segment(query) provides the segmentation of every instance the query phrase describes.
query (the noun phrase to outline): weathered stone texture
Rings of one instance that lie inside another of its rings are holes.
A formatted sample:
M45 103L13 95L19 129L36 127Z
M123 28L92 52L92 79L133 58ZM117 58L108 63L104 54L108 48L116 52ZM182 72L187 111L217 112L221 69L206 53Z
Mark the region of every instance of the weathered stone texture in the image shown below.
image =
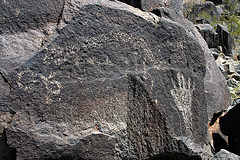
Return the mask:
M136 8L138 8L144 11L152 12L154 10L160 8L165 8L172 9L179 17L183 17L183 13L184 5L185 1L183 0L120 0L120 1L130 5Z
M203 37L206 42L207 43L209 48L217 48L219 43L219 40L218 35L215 31L213 27L209 24L197 24L199 25L195 25L195 26Z
M137 8L139 8L144 11L152 11L157 8L162 7L174 9L175 12L179 13L180 17L181 16L183 9L183 0L119 0L121 1L128 4L133 6Z
M54 0L50 1L40 0L21 0L17 1L11 0L4 0L0 2L0 45L0 68L8 72L9 73L23 64L35 54L41 47L53 39L49 36L56 32L57 26L61 18L62 11L64 4L64 0Z
M239 119L240 109L240 105L238 102L238 104L228 111L224 116L220 118L220 124L221 130L224 135L228 136L228 150L238 155L240 155L240 146L239 148L240 140L240 130L239 128L240 124Z
M6 33L11 33L27 31L30 29L37 29L44 26L48 23L51 23L58 22L60 15L62 9L64 5L64 0L54 0L50 1L38 0L21 0L17 1L11 0L3 0L5 1L0 1L0 24L1 22L0 28L1 34Z
M205 40L203 39L201 35L191 22L176 14L172 9L166 8L161 7L154 10L152 12L160 17L166 18L178 23L179 24L183 26L190 34L189 35L194 39L201 45L202 49L204 52L206 63L206 73L204 78L205 90L207 100L208 116L212 117L214 113L216 113L222 110L227 108L230 104L231 100L229 91L226 85L226 82L224 76L220 73L218 68Z
M216 32L218 33L219 37L219 46L221 46L224 54L228 56L231 56L232 55L232 51L234 43L234 40L232 36L228 30L229 29L225 26L218 24L217 27Z
M212 160L222 160L226 159L231 160L240 160L240 157L224 149L223 149L215 155L213 159L212 157Z
M0 56L0 68L10 73L24 63L30 58L46 43L47 39L51 40L50 36L50 32L54 32L59 20L61 19L61 15L64 4L64 0L54 0L50 1L36 0L21 0L17 1L11 0L0 1Z
M189 15L188 19L192 21L193 22L201 24L207 23L211 23L213 21L219 20L220 18L220 14L217 9L213 2L207 1L205 2L203 2L195 4L194 5L190 14Z
M156 26L135 15L122 11L96 6L89 6L81 9L67 26L60 31L60 36L44 49L11 75L11 82L13 86L10 108L17 112L11 126L7 128L8 144L17 149L18 159L26 159L31 151L31 158L48 157L57 157L62 154L55 155L51 152L43 152L45 144L55 152L61 152L60 145L64 148L90 135L93 127L96 122L100 123L105 134L115 137L118 142L116 150L118 158L129 158L144 159L154 155L166 152L178 152L192 155L188 150L175 145L174 137L185 142L183 137L187 136L185 146L189 142L201 144L207 141L207 114L203 81L199 77L203 77L205 72L205 62L203 52L198 43L188 35L184 28L164 19ZM176 125L176 117L182 125ZM205 117L197 117L198 113ZM21 143L15 143L16 138ZM194 54L197 49L199 54ZM197 127L197 132L192 128Z

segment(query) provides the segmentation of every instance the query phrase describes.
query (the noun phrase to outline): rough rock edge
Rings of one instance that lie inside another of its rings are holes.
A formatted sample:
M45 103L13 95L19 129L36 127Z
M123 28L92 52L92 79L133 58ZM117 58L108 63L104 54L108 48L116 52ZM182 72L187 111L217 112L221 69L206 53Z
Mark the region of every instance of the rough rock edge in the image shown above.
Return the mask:
M213 160L222 160L227 159L236 160L240 160L240 156L239 156L224 149L221 150L217 153L215 155L212 159Z

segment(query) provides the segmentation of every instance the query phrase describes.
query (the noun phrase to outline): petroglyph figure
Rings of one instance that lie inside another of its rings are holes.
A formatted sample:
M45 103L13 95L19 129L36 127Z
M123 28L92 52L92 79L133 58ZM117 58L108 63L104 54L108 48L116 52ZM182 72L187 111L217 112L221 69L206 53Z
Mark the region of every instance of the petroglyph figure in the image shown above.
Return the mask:
M57 81L53 79L55 77L55 73L51 72L49 76L47 77L41 74L32 72L32 71L27 68L26 70L19 73L18 75L18 79L17 83L19 87L24 89L25 91L28 90L32 90L31 84L34 85L35 81L36 83L39 76L40 78L45 85L47 90L51 94L59 94L61 92L61 88L62 88L61 82ZM22 81L22 77L24 79L25 77L25 82L23 85ZM26 81L26 77L28 77L28 81ZM57 87L52 87L55 86Z
M185 127L186 127L186 134L187 136L191 136L192 134L192 114L191 110L192 96L194 88L194 84L191 85L191 80L184 77L182 74L178 73L177 76L178 81L179 82L175 82L172 78L172 82L174 89L171 90L171 95L173 96L174 100L174 101L182 115ZM179 84L177 85L176 83L177 83Z
M51 97L52 95L56 95L60 94L62 87L61 82L58 81L54 79L56 73L52 72L47 77L39 73L33 72L28 68L27 69L23 71L18 74L18 79L17 83L19 87L23 89L25 91L31 91L37 86L34 86L40 82L38 81L42 81L45 86L46 90L47 90L47 94L45 95L46 99L46 103L49 104L51 103Z
M52 79L56 76L55 75L52 71L48 77L47 77L40 74L39 73L40 77L45 85L47 90L48 91L52 94L56 94L56 95L60 93L61 91L62 86L60 82ZM56 86L55 88L51 87L51 85L55 85Z

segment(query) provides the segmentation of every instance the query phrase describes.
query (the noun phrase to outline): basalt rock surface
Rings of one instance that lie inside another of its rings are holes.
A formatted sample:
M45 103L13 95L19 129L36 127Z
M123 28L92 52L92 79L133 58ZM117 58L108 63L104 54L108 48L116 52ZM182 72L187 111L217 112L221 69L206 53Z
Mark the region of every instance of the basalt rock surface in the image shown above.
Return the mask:
M233 44L234 46L234 40L232 36L228 30L229 29L225 26L218 24L217 27L216 32L218 33L219 37L219 46L222 46L223 53L228 56L231 56L232 54Z
M217 153L212 160L222 160L226 159L233 160L240 160L240 157L239 156L228 151L224 149L223 149Z
M181 15L183 11L183 4L184 4L183 0L119 0L121 1L128 4L140 9L144 11L153 11L154 9L162 7L169 8L173 9L173 10Z
M194 5L190 14L189 15L188 19L192 21L193 22L201 24L210 23L213 21L218 20L220 20L220 14L217 9L217 8L213 2L207 1L206 2L202 2ZM208 14L207 15L207 16L204 15Z
M238 102L234 107L227 112L226 115L222 116L220 119L220 124L221 130L224 135L228 136L228 149L229 151L234 153L238 155L240 155L240 146L239 148L240 142L240 130L239 128L240 124L239 119L240 109L240 105Z
M219 43L218 33L216 33L213 27L209 24L197 24L199 25L195 25L195 26L198 30L204 39L207 43L209 48L217 48Z
M208 132L208 122L213 114L228 105L229 94L224 86L224 78L218 70L212 70L216 65L200 35L190 22L176 16L174 12L168 10L171 15L159 17L151 13L146 13L120 2L100 1L83 1L71 0L64 3L59 15L60 19L56 22L50 22L41 27L36 29L48 41L35 50L27 50L31 55L6 73L3 71L0 77L1 87L5 89L1 94L1 108L7 116L8 124L2 125L5 130L9 152L16 151L16 156L18 160L27 159L143 159L165 157L172 159L203 159L211 157L210 144L210 138ZM35 32L35 28L16 34ZM211 80L216 76L219 76L217 83ZM45 29L50 23L52 27L50 31ZM10 47L5 42L2 49ZM2 33L5 37L13 34ZM3 65L5 71L9 68Z
M39 48L45 44L45 40L58 24L61 18L61 14L64 4L64 0L54 0L50 1L38 0L23 0L15 1L9 0L0 1L0 55L1 53L0 62L0 68L8 72L11 72L27 61L30 58L37 52Z

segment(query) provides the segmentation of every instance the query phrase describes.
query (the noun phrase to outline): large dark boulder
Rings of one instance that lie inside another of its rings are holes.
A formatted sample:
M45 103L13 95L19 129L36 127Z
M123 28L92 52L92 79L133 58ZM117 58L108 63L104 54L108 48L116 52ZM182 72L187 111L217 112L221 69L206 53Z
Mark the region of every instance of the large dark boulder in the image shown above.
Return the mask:
M203 37L204 39L207 43L209 48L217 48L218 46L219 40L218 35L215 31L213 27L209 24L197 24L199 25L195 25L195 26Z
M6 137L3 138L9 151L16 151L18 160L25 159L95 159L136 159L159 158L192 159L209 158L211 154L207 124L214 113L226 107L229 102L229 95L224 80L208 50L206 44L192 24L179 16L170 8L163 10L164 14L161 18L151 13L147 13L117 1L101 1L93 0L85 1L78 0L74 1L66 1L58 18L57 22L50 22L30 30L10 34L4 32L1 36L6 39L0 43L5 53L17 53L20 55L24 53L32 55L19 60L14 67L5 63L1 67L9 73L1 75L1 84L6 90L3 94L0 105L6 116L7 125L0 125L6 128ZM28 40L22 50L18 53L21 38ZM36 47L31 46L37 37L43 39ZM7 43L12 35L10 42L16 37L18 43L14 43L15 48ZM12 61L13 57L9 56L7 60ZM88 4L100 4L86 6Z
M171 152L194 156L202 154L193 148L202 148L208 142L207 127L208 116L204 88L205 63L204 53L200 45L189 34L183 27L163 18L157 26L131 13L99 6L87 6L79 10L68 24L60 31L60 35L49 45L12 74L10 76L12 88L10 98L7 104L11 109L17 112L11 124L6 131L9 146L17 149L17 159L61 158L65 155L71 155L71 147L77 146L78 142L84 141L88 137L94 134L93 130L95 123L100 123L104 135L109 136L104 141L114 137L114 148L109 149L110 159L116 158L145 159L155 155ZM77 150L77 158L84 158L85 154ZM90 145L87 152L94 153L94 147ZM100 137L98 142L102 143ZM113 149L115 154L111 154Z
M237 103L234 107L227 112L224 116L220 118L220 124L221 130L224 135L228 136L228 150L238 155L240 155L240 123L239 119L240 111L240 103Z
M216 32L218 33L219 37L219 46L221 46L224 54L228 56L231 56L232 54L232 50L234 42L234 40L232 36L228 30L229 29L225 26L218 24L217 27Z

